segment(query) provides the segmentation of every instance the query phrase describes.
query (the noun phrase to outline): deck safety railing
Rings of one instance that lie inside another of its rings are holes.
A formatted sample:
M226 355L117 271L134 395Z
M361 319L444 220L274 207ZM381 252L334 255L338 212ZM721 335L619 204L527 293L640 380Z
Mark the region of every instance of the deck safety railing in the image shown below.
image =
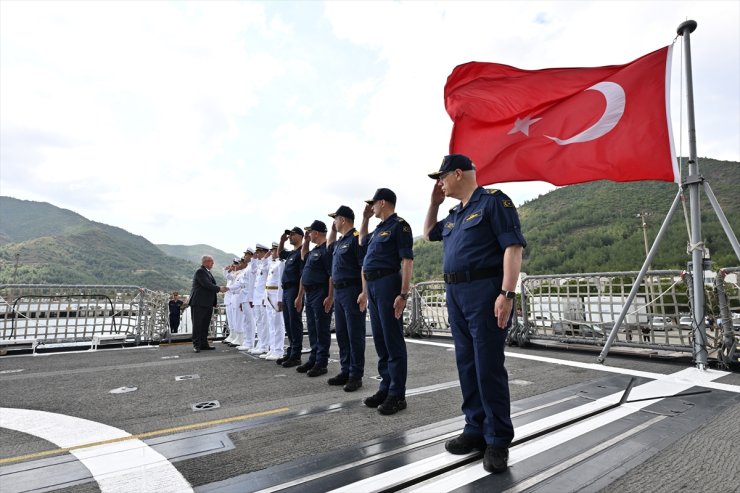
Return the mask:
M596 273L528 276L521 281L521 294L517 302L518 312L508 338L510 344L524 345L533 343L554 341L566 343L602 347L620 314L638 273L633 271ZM692 353L694 332L697 322L693 317L690 274L679 270L648 271L619 331L613 346ZM737 348L740 335L740 291L737 280L740 275L740 267L720 269L714 281L705 286L707 349L711 355L722 364L737 363L740 352ZM447 313L445 285L442 281L420 282L414 287L412 301L407 309L410 315L406 330L408 336L449 335L450 329Z
M41 345L80 343L89 342L100 336L121 335L133 343L147 343L160 340L170 336L168 306L169 294L136 286L120 285L17 285L0 285L0 347L9 346L18 341L34 341ZM223 336L225 321L222 306L215 311L211 326L211 336ZM190 334L189 309L183 313L183 321L178 333Z

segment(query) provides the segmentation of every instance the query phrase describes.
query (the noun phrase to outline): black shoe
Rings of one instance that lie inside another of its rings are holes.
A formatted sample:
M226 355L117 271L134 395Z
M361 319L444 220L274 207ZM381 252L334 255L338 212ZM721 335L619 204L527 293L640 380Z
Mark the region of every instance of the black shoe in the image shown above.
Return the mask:
M486 448L483 462L483 466L486 471L496 474L506 471L508 467L508 457L509 455L508 448L500 448L489 445Z
M463 433L457 437L449 440L445 444L446 450L452 454L459 455L464 455L472 452L478 450L482 452L486 450L486 443L483 437L475 436L471 434L467 434Z
M364 399L363 403L368 407L372 408L376 408L385 401L387 397L387 393L379 391L373 395L365 399Z
M307 376L311 377L315 377L326 374L328 371L326 367L323 367L315 366L307 372Z
M362 387L362 379L358 379L350 378L344 386L343 388L345 392L353 392L357 390Z
M281 366L285 368L288 368L298 366L302 363L300 359L287 359L287 360L283 362Z
M378 413L385 415L391 415L396 413L401 410L406 409L407 405L405 398L399 396L389 395L383 403L378 406Z
M308 362L301 365L296 368L296 371L300 373L306 373L311 369L313 368L314 364L315 363Z
M341 373L336 376L328 379L327 383L330 385L335 386L343 385L347 383L349 379L347 374Z
M198 353L200 352L200 349L198 347L194 347L193 350L193 352Z
M209 346L211 345L207 346L206 346L200 349L207 350L213 350L217 349L213 346Z
M286 354L276 360L276 364L281 365L286 361L289 359Z

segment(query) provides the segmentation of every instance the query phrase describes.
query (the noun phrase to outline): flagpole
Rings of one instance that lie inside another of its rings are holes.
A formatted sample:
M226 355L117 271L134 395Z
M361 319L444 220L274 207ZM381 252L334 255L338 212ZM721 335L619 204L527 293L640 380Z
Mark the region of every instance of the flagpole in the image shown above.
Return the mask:
M693 90L693 83L690 44L690 35L697 27L697 22L693 20L687 20L679 25L676 32L683 37L686 69L687 107L689 152L689 176L684 180L683 187L688 187L690 200L691 235L690 246L692 257L692 264L694 304L693 309L694 321L694 358L698 369L705 369L708 362L708 354L706 348L706 337L704 315L704 266L700 209L700 187L704 180L699 171L697 158Z

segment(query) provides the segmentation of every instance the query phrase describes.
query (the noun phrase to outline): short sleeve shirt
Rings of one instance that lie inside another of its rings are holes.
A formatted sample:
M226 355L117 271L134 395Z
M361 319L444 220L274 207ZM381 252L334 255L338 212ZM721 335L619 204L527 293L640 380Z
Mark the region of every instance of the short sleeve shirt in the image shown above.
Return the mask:
M403 219L394 213L384 221L380 223L374 231L365 240L367 248L363 264L363 271L382 270L400 270L402 259L413 259L413 237L410 225Z
M302 275L302 282L304 286L313 286L326 284L331 274L331 266L332 260L327 251L326 243L322 243L321 245L317 246L312 250L308 252L305 259L305 263Z
M443 268L444 272L452 272L471 271L490 268L502 268L504 251L510 245L521 245L526 248L526 241L522 234L519 218L515 207L509 197L499 190L478 187L464 208L461 203L451 210L447 218L437 223L428 236L431 241L444 241L444 255Z
M283 283L297 283L300 279L304 265L304 262L301 258L300 249L295 249L297 250L289 251L283 250L280 254L280 259L285 261L284 269L281 281Z
M359 233L353 228L329 246L328 250L332 257L332 278L333 282L343 282L361 279L361 271L365 253L365 248L359 244Z

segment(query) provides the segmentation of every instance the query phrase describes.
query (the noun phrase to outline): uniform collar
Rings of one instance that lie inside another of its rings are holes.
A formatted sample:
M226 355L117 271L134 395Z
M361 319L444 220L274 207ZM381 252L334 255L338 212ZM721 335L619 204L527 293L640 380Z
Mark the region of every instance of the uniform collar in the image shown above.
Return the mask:
M452 213L458 213L472 204L479 201L480 197L485 191L484 187L478 186L474 191L467 205L463 206L462 202L460 202L454 207L449 211Z
M398 214L394 212L393 214L389 216L386 220L379 223L378 226L379 227L393 220L399 216L396 215Z

